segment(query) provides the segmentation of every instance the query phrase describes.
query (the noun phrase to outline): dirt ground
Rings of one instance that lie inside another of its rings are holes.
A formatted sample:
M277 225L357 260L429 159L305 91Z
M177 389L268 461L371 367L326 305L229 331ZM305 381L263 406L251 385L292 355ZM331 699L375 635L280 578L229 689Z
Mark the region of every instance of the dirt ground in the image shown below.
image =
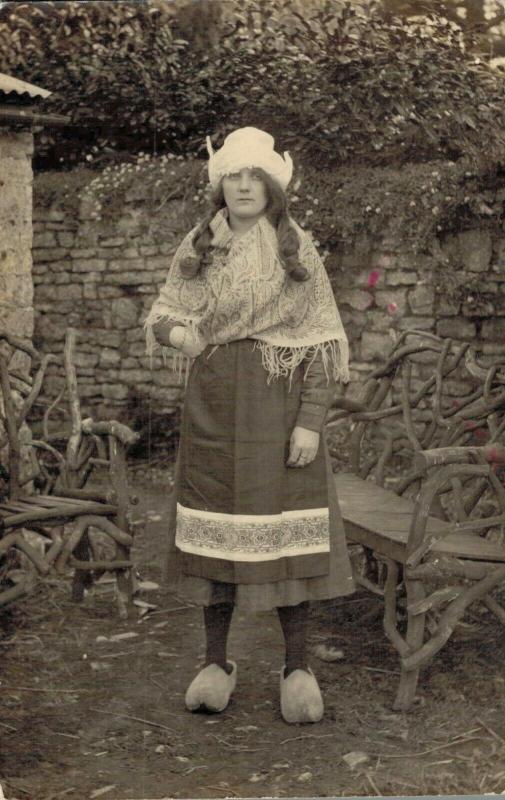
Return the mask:
M274 612L233 618L229 655L238 662L238 687L228 708L222 715L194 715L184 711L183 696L204 652L200 610L180 603L162 583L163 533L169 481L158 479L158 486L149 480L137 488L142 499L135 514L147 524L137 535L135 556L142 579L157 583L160 588L142 591L141 598L157 608L125 622L117 618L111 582L98 584L80 606L69 602L68 582L53 579L40 585L35 594L16 605L1 641L0 783L8 800L104 799L149 798L297 797L363 795L473 794L505 792L505 643L502 626L484 609L471 616L422 677L417 704L408 715L390 710L398 678L397 657L383 634L379 606L371 594L358 594L313 608L310 638L313 666L325 696L326 713L321 724L290 726L282 721L278 701L279 670L283 659L280 629ZM343 650L343 658L333 662L321 661L314 652L321 644ZM360 763L353 767L345 757L357 752Z

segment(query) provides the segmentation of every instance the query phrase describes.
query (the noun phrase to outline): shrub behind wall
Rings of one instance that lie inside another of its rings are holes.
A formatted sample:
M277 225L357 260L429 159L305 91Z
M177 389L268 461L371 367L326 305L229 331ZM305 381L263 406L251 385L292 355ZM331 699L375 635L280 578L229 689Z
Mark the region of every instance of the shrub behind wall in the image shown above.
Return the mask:
M353 377L373 367L382 357L398 332L410 327L476 341L486 359L505 352L505 235L503 231L503 190L500 170L480 172L447 162L406 166L400 170L360 169L317 172L311 167L298 168L291 190L292 215L312 232L326 263L351 343ZM78 328L77 360L79 383L85 409L128 419L176 410L183 390L176 374L157 357L151 365L145 353L142 321L165 278L175 247L203 211L206 193L205 163L165 157L156 159L143 155L124 164L102 170L82 169L69 173L44 173L36 176L33 247L36 321L35 342L46 351L61 352L67 326ZM56 368L50 378L49 390L55 395L63 377Z

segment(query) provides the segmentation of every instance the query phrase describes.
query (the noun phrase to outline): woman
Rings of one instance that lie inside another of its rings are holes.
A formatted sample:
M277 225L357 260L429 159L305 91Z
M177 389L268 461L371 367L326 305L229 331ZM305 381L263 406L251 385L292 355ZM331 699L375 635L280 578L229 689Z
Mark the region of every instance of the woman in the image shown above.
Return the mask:
M292 175L292 160L275 152L271 135L251 127L233 131L215 154L208 138L210 183L214 191L213 207L207 217L186 236L175 255L168 278L145 323L149 353L158 345L174 347L193 360L186 387L171 527L172 543L170 563L182 594L203 607L207 649L206 664L189 686L185 700L188 710L223 711L236 683L237 665L227 659L227 638L234 606L257 610L277 609L285 640L286 660L281 672L281 712L286 722L316 722L323 716L323 702L317 682L307 663L306 636L309 602L351 593L354 587L325 444L320 435L337 380L348 380L348 346L328 278L310 237L288 217L285 191Z

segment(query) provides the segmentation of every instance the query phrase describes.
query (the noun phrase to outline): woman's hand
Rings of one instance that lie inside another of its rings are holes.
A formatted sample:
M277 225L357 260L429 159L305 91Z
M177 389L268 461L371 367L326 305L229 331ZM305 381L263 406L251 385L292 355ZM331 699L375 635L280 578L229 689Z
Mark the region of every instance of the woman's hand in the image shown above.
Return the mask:
M152 325L152 330L157 342L161 345L166 346L171 346L170 336L172 328L170 324L163 320L160 320Z
M289 467L304 467L311 463L315 458L319 449L320 434L297 425L293 430L290 440L290 453L286 465Z
M174 326L170 333L170 345L179 350L184 354L191 358L195 358L206 348L206 343L195 334L189 327L181 326Z

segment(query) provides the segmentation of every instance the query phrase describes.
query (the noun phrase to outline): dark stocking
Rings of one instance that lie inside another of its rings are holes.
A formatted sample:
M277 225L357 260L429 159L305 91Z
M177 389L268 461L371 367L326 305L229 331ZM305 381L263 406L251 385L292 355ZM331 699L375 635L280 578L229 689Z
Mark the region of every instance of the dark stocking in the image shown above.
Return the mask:
M297 669L308 670L306 646L306 630L308 617L309 605L307 601L295 606L286 606L277 608L280 622L285 640L286 656L285 661L286 665L285 678L293 671Z
M227 640L234 607L233 603L218 603L204 608L204 618L206 638L206 665L216 664L230 674L232 670L232 666L228 664L226 656L227 646Z

